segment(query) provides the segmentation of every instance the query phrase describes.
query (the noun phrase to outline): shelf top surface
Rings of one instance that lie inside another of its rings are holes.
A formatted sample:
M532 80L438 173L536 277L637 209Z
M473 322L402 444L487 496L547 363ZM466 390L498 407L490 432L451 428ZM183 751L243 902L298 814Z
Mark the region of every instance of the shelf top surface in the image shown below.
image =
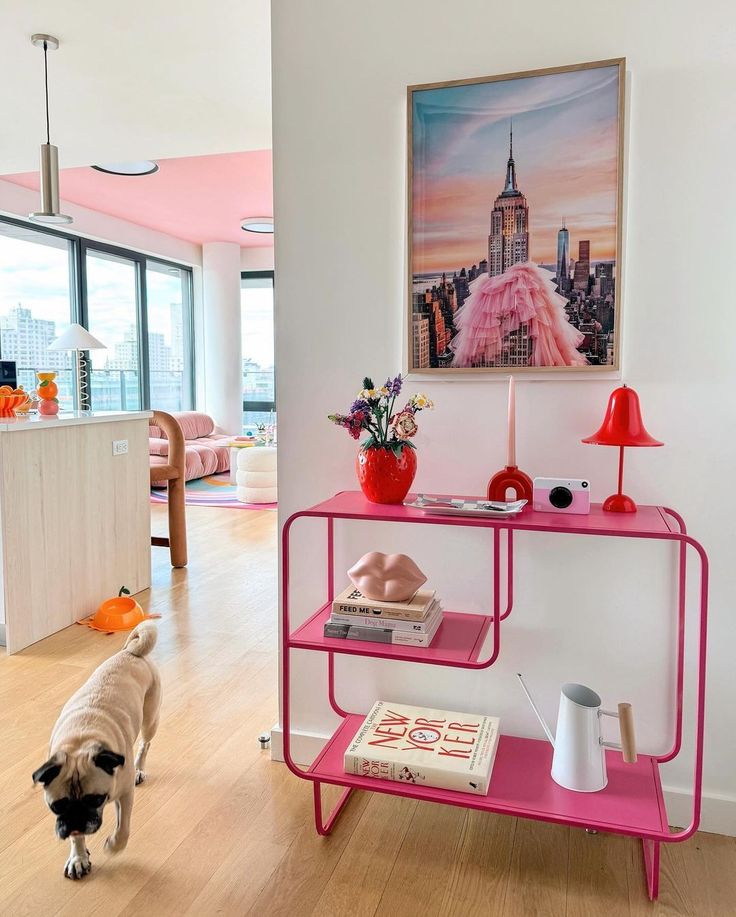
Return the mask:
M345 751L363 721L364 716L351 714L343 722L308 771L323 781L468 807L632 834L639 832L667 835L668 829L657 764L652 757L640 755L636 764L625 765L619 752L606 751L608 785L604 790L593 793L578 793L560 787L551 778L552 749L548 741L501 735L489 791L486 796L349 775L345 773L343 764Z
M577 515L535 511L528 505L517 517L498 519L424 513L421 509L400 504L377 504L369 502L360 491L344 491L297 514L322 517L465 526L489 528L498 527L522 530L641 537L668 538L678 533L677 522L660 506L640 505L635 513L604 512L601 504L591 504L590 515ZM415 500L417 494L408 494L407 501ZM467 499L483 499L476 496Z
M325 637L323 632L324 624L330 617L330 602L308 619L289 636L290 645L295 648L424 663L472 668L480 667L478 659L491 623L491 618L483 615L449 612L444 612L443 620L429 647L422 647ZM357 619L355 624L362 623Z

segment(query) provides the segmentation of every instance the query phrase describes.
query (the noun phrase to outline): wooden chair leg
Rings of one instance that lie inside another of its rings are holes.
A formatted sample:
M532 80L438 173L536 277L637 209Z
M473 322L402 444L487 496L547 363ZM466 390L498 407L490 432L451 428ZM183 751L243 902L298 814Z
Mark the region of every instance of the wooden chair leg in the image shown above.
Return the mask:
M169 533L171 565L176 568L187 566L187 545L185 495L185 483L183 479L168 480L168 511Z

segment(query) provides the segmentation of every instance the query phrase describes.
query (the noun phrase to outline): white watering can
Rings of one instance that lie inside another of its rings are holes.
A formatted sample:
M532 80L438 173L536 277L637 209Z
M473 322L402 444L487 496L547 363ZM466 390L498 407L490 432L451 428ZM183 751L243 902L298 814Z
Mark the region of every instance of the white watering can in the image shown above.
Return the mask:
M572 683L564 684L561 689L556 738L551 732L530 694L521 675L517 674L522 687L554 750L551 777L559 785L567 789L579 792L594 792L602 790L607 784L605 748L622 749L624 763L635 763L637 759L631 703L618 703L618 713L602 709L600 696L591 689L583 685ZM604 741L602 735L601 716L611 716L619 719L621 744Z

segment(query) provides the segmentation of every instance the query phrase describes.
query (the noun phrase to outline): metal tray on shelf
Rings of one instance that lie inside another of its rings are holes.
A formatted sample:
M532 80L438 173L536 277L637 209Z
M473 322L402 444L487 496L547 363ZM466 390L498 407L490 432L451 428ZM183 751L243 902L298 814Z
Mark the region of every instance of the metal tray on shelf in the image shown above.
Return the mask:
M454 497L440 498L417 494L415 501L406 501L403 505L418 509L430 514L473 516L489 518L509 518L520 514L528 500L520 500L511 502L493 501L478 499L474 500Z

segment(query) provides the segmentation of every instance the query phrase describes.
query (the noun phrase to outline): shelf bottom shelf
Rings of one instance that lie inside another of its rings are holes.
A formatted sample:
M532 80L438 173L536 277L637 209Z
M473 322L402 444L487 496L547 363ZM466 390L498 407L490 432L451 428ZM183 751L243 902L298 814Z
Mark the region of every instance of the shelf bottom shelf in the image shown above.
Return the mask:
M323 782L441 803L637 836L668 835L669 831L656 758L639 755L636 764L625 764L619 752L606 750L609 785L604 790L594 793L576 793L558 786L551 778L552 747L547 741L502 735L499 742L489 793L485 796L348 775L343 770L344 753L363 721L363 715L347 716L309 769L309 775Z

